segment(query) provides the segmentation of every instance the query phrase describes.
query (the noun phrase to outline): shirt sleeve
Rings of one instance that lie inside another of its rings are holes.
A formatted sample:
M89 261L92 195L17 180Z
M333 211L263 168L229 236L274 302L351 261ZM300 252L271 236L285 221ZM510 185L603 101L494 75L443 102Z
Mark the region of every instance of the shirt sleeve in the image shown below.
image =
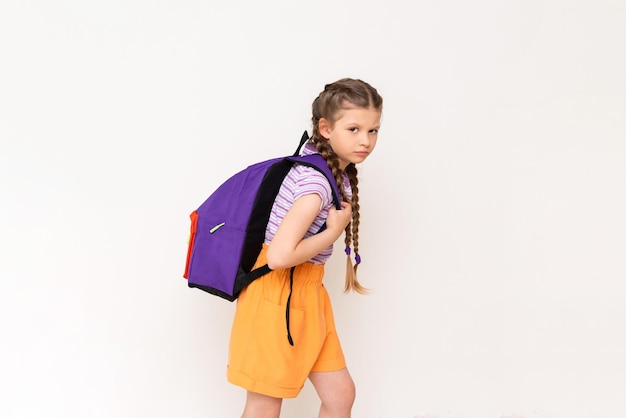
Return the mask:
M309 194L315 194L319 195L322 201L320 209L328 207L332 204L332 194L330 186L324 174L311 167L300 165L294 166L295 174L294 201L303 196Z

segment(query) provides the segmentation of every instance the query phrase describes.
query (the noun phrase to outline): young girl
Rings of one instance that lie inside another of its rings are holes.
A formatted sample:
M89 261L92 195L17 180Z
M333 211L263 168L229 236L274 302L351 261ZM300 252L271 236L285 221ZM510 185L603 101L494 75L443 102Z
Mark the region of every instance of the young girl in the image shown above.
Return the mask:
M338 210L333 206L330 186L323 175L310 167L295 165L285 178L275 202L266 231L265 244L255 267L266 263L273 271L251 283L239 295L231 335L227 376L230 382L247 389L247 398L242 418L278 418L283 398L296 397L309 377L321 400L319 417L350 418L356 389L347 368L335 326L329 297L322 283L324 264L331 255L334 243L345 231L345 243L348 256L345 290L366 293L355 277L360 259L358 252L359 211L358 184L356 164L363 162L375 148L382 111L382 98L372 86L360 80L346 78L327 85L312 104L312 138L303 148L302 154L321 153L334 175L343 198L342 209ZM351 248L357 263L353 266L350 258ZM325 221L326 228L317 234ZM289 286L292 274L293 287Z

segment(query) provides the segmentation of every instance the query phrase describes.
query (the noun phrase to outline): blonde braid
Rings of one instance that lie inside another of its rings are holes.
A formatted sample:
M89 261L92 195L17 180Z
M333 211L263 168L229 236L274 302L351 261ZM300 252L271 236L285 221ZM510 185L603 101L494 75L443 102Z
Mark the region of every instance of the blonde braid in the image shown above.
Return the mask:
M349 164L345 170L350 182L352 193L352 220L347 229L351 227L351 232L350 236L355 256L356 262L353 267L349 256L348 258L347 267L347 280L346 281L345 292L352 290L364 295L370 291L360 284L357 277L357 270L361 260L359 252L359 239L360 211L358 181L358 170L354 164ZM349 242L346 238L346 246L349 246ZM348 270L352 270L353 274L349 274ZM352 279L348 280L351 275Z

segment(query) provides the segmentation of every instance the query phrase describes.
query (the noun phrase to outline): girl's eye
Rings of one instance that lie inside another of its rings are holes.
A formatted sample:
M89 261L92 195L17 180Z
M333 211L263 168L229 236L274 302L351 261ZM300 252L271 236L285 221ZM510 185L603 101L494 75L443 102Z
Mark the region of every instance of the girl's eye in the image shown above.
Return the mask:
M378 130L377 129L373 129L369 131L370 133L377 134L378 132Z
M351 127L350 129L349 127L349 131L354 132L355 132L359 129L355 127Z

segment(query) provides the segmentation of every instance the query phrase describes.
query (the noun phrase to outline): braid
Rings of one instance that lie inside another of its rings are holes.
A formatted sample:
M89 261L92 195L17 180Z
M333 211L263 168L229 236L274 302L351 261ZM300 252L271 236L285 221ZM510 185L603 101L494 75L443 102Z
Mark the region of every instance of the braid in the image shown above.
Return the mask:
M371 107L382 110L382 99L375 89L368 84L360 80L346 78L326 85L324 89L312 103L312 135L310 141L326 161L336 181L341 194L342 200L351 203L352 209L352 219L345 229L345 242L347 257L345 292L352 290L362 294L367 293L367 289L358 282L356 274L357 268L360 262L359 245L360 207L359 202L357 169L354 164L349 164L344 170L349 180L352 192L352 197L350 201L344 189L344 177L337 156L327 139L322 136L319 130L320 119L324 118L333 124L346 103L365 108ZM353 248L357 264L353 266L350 257L350 247Z
M337 183L338 188L341 194L342 200L348 202L348 198L343 186L343 178L342 171L339 166L339 161L335 153L332 149L330 145L327 141L316 141L315 145L318 151L323 157L326 161L328 166L332 173Z
M345 170L350 182L352 193L352 220L346 229L346 244L347 248L350 244L348 237L349 234L350 236L355 256L357 261L353 268L354 274L354 281L351 283L346 282L345 291L354 290L358 293L365 294L369 291L359 283L356 275L359 263L360 263L359 244L360 209L359 198L358 179L357 175L358 171L354 164L349 164Z
M360 208L358 191L358 179L357 174L358 172L356 167L353 163L347 166L345 171L349 178L352 191L352 200L351 202L353 210L352 225L352 241L354 249L355 255L358 254L359 229L360 219Z

